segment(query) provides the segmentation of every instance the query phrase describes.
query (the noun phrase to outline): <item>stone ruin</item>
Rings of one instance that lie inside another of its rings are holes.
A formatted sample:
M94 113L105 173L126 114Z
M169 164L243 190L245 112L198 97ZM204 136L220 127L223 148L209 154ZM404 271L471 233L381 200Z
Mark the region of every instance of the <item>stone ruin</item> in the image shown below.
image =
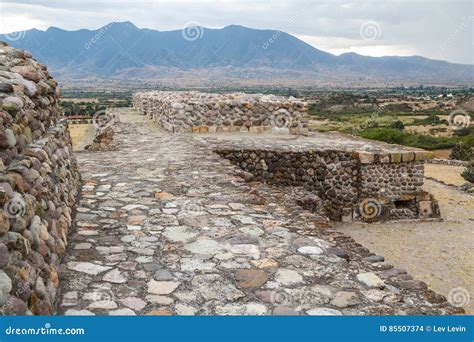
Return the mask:
M334 220L343 221L361 220L371 222L393 219L426 219L439 217L439 207L433 196L423 191L424 162L432 158L432 154L422 150L370 141L337 134L308 132L307 103L298 99L264 95L236 94L211 94L195 92L156 92L135 93L133 103L140 113L147 116L169 131L176 132L213 133L208 135L201 134L203 142L213 144L213 150L261 181L289 186L303 186L319 197L328 217ZM281 133L297 135L296 140L287 140Z
M440 215L435 200L421 190L423 179L423 162L431 156L424 151L353 139L337 135L308 133L305 103L300 100L261 95L214 95L194 93L154 92L134 95L134 104L142 113L151 117L160 125L174 132L201 132L197 136L211 149L261 181L292 186L306 187L320 199L331 218L340 220L361 219L372 221L388 218L426 218ZM31 54L11 47L0 41L0 314L53 314L58 297L59 279L58 273L61 259L65 253L80 181L66 120L60 119L59 92L57 85L45 67L32 58Z
M162 91L137 93L133 96L133 105L141 113L151 118L166 130L173 132L191 132L195 133L218 132L248 132L252 133L275 132L298 134L306 134L308 130L308 122L304 115L308 112L307 103L292 97L287 98L270 95L237 93L229 94L215 94L196 92Z
M58 103L60 94L56 83L49 74L45 66L33 59L30 53L12 48L0 41L0 304L0 312L4 314L53 314L59 283L58 272L60 260L66 249L68 232L71 225L71 218L80 178L72 152L71 141L66 121L60 119L61 111Z

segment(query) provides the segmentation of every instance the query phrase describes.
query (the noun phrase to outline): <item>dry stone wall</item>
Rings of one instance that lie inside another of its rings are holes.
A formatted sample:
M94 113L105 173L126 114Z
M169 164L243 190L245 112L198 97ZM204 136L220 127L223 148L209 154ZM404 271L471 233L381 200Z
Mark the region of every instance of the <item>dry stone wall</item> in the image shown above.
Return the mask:
M75 160L72 154L71 141L66 120L60 120L61 113L58 103L60 94L56 84L45 67L32 58L31 54L11 47L0 41L0 244L0 312L4 314L53 314L59 284L58 271L60 259L66 248L68 231L71 225L71 217L79 183L79 175Z
M144 92L135 94L133 98L133 105L141 113L150 117L161 126L172 132L198 132L202 133L213 132L249 132L260 133L268 131L296 134L304 134L308 132L308 125L305 116L307 112L307 104L295 98L287 98L270 95L237 93L229 94L215 94L195 92L173 92L158 91L154 92Z
M439 218L438 205L431 195L422 190L424 171L423 163L431 154L422 151L402 153L382 154L352 151L312 149L297 151L270 149L233 149L219 148L215 151L233 163L256 176L258 180L276 184L283 184L289 186L304 186L312 190L322 201L327 214L331 219L344 221L361 220L370 222L391 219Z

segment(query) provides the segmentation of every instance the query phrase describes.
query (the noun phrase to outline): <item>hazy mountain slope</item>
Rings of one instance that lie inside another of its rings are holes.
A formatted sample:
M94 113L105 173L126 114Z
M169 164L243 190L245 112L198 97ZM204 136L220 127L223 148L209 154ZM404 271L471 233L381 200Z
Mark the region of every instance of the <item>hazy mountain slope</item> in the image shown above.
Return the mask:
M144 79L153 78L194 77L205 80L214 81L233 79L253 79L263 82L286 79L325 82L345 82L377 80L391 80L395 81L412 80L420 81L424 80L473 83L474 75L474 66L455 64L418 57L367 57L352 53L336 56L317 49L289 34L273 30L259 30L233 25L218 29L198 28L183 37L182 30L168 31L160 31L138 28L129 22L109 24L97 30L87 30L67 31L52 27L45 31L35 29L24 32L21 39L9 41L8 36L0 35L0 40L5 40L12 46L31 51L38 59L47 65L57 78L73 78L108 77Z

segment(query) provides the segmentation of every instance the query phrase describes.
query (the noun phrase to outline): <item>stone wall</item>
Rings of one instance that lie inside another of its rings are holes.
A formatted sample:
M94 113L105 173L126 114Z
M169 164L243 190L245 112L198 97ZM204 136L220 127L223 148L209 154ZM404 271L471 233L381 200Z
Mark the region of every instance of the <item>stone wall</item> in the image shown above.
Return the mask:
M61 113L58 103L60 94L56 83L49 74L45 66L38 63L29 53L9 47L0 41L0 244L0 311L4 314L50 314L54 312L57 290L59 283L58 274L59 262L67 244L67 234L71 224L71 217L76 198L79 179L76 162L72 154L71 141L66 120L60 120Z
M431 156L423 151L406 153L403 160L400 153L384 154L330 150L305 150L298 152L285 150L239 149L217 149L216 152L244 170L251 173L260 181L291 186L304 186L312 190L321 200L328 216L332 219L345 221L362 220L370 222L391 219L431 218L439 216L438 206L432 196L422 190L424 170L423 161Z
M249 132L260 133L268 131L296 134L304 134L308 131L307 120L305 116L308 109L306 103L295 98L287 98L270 95L237 93L229 94L214 94L195 92L170 92L159 91L155 92L136 93L133 98L133 105L139 112L150 117L160 125L169 131L174 132Z

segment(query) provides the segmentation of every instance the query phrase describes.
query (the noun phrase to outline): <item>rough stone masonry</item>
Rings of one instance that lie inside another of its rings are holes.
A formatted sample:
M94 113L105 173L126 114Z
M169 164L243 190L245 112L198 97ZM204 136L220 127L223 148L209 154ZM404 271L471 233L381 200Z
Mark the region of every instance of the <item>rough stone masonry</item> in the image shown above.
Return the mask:
M148 92L135 94L133 104L143 114L151 118L161 126L171 132L214 133L205 141L214 143L216 152L262 181L290 186L306 186L319 196L327 216L332 219L345 221L364 220L369 222L391 219L439 218L438 204L432 196L422 190L424 171L424 162L432 157L430 153L421 150L351 138L347 136L321 133L308 133L306 115L307 107L305 101L274 96L242 94L212 94L193 92ZM293 133L298 139L291 142L281 138L282 133ZM245 133L245 137L239 137L237 133ZM288 148L289 143L293 144L295 148Z
M61 112L58 103L60 94L56 83L49 74L46 67L35 61L29 53L9 47L0 41L0 258L0 312L4 314L51 314L55 312L55 304L59 283L58 272L60 259L66 250L68 232L72 221L72 212L79 183L79 175L75 160L72 154L71 141L66 122L60 120Z
M308 130L305 115L307 111L307 103L295 98L285 98L271 95L236 93L230 94L215 94L196 92L159 91L151 92L136 93L133 98L133 104L142 114L147 115L168 131L175 132L247 132L260 133L269 131L296 134L305 134Z

